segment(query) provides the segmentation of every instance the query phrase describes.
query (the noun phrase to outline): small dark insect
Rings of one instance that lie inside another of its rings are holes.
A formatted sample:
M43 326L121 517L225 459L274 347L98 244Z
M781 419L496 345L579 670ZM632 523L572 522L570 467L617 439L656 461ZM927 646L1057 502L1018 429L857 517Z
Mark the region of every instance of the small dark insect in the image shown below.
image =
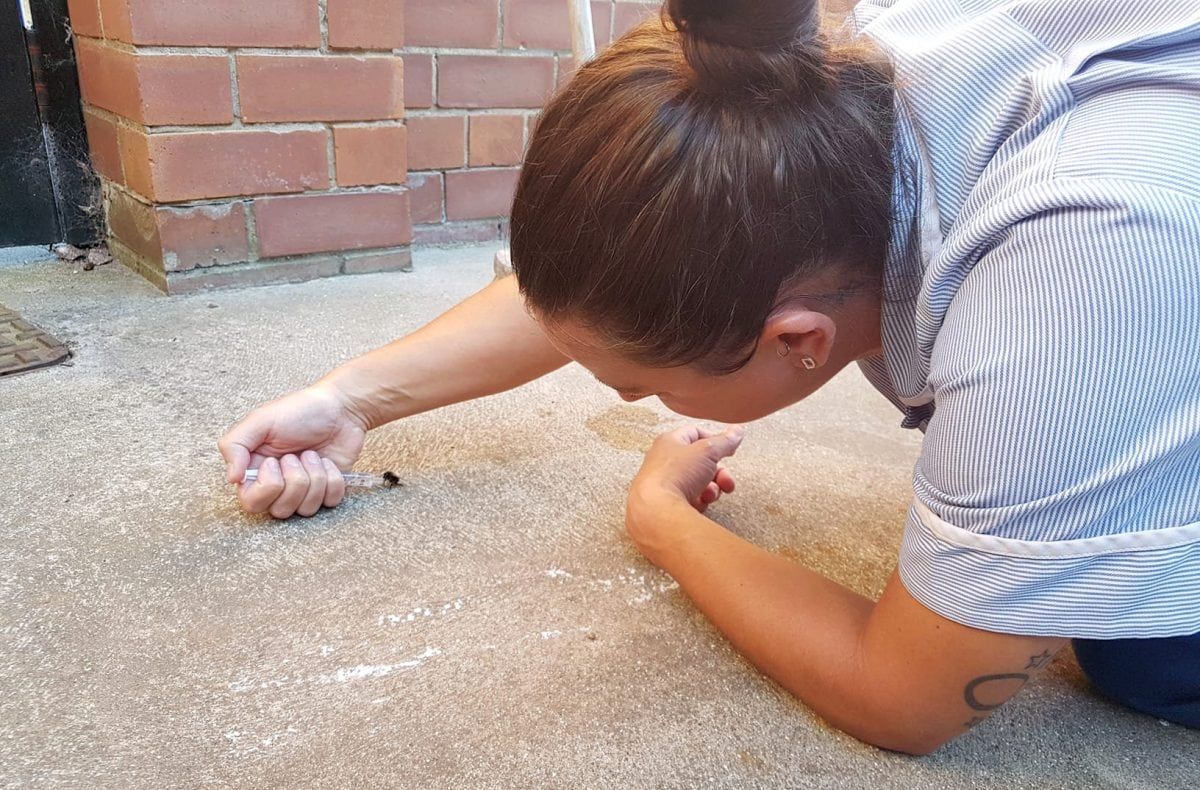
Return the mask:
M386 471L382 475L384 482L387 487L395 487L404 485L396 474L390 471Z

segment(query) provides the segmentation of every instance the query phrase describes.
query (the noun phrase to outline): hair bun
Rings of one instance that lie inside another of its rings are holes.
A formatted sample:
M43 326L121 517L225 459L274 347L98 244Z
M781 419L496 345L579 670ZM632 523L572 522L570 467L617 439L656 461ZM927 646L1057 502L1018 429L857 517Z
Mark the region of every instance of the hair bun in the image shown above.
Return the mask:
M749 49L785 49L799 42L806 42L815 37L819 24L819 0L668 0L667 10L677 29L709 41Z
M740 88L758 92L765 90L816 90L829 82L820 57L820 0L667 0L665 13L682 37L685 57L697 76L697 89L726 92Z

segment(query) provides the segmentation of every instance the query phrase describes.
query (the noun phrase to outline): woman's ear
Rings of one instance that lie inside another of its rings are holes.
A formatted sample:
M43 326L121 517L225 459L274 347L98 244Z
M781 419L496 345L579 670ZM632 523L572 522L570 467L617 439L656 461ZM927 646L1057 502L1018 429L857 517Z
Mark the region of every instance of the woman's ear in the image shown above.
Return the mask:
M760 346L788 359L795 366L802 369L811 369L825 365L831 355L837 329L833 318L824 313L808 309L800 305L779 308L769 318L760 337Z

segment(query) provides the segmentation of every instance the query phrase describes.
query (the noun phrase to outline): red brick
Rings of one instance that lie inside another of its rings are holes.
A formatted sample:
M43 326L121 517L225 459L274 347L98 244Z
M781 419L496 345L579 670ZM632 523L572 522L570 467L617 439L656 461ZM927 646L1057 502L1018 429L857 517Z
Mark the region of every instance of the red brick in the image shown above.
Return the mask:
M343 271L347 274L361 274L391 271L412 271L412 254L410 249L389 252L348 255L344 257Z
M446 215L449 220L479 219L509 215L519 172L517 168L470 170L446 173Z
M148 125L225 124L233 120L231 83L228 58L216 56L156 56L138 57L142 122Z
M406 108L411 109L425 109L433 106L433 55L429 54L410 53L403 55L404 69L404 92Z
M113 188L108 190L108 199L106 207L106 217L110 235L118 240L140 257L153 264L160 265L162 261L162 246L153 207L149 204L137 199L123 190Z
M472 115L470 119L469 142L469 166L513 165L521 163L524 152L524 139L525 115Z
M244 0L103 0L107 5L101 7L108 35L109 6L128 6L129 27L127 31L118 31L115 36L129 43L196 46L315 47L321 44L318 4L315 0L276 0L252 2Z
M575 70L574 60L573 56L565 55L558 55L558 62L556 83L559 88L568 83Z
M409 176L409 186L412 222L421 224L440 223L443 219L443 177L441 173L428 173Z
M613 25L613 40L619 38L639 23L651 17L659 15L661 11L661 5L656 3L616 2L615 7Z
M118 139L117 128L111 121L95 113L85 110L84 117L92 165L99 174L106 179L120 184L124 183Z
M327 0L327 8L329 43L331 47L342 49L366 49L391 50L404 46L405 0Z
M316 252L398 246L408 244L412 237L408 193L402 191L358 192L258 199L253 202L261 256L278 257Z
M186 294L209 289L303 282L338 275L343 265L339 257L321 257L298 260L266 261L199 269L165 275L165 289L170 295Z
M105 38L128 42L132 41L128 0L99 0L99 6Z
M408 135L408 166L414 170L431 170L463 167L466 163L466 117L462 115L447 116L431 116L411 117L407 119Z
M108 247L114 259L144 278L151 284L163 291L167 290L166 275L162 270L160 263L147 261L133 252L120 241L110 234L107 240Z
M440 55L438 59L438 103L440 107L457 108L540 108L554 88L554 61L552 56L453 55Z
M567 50L573 48L569 20L568 3L563 0L508 0L505 14L504 35L504 47L509 48L521 48ZM591 2L595 44L598 49L608 45L612 17L611 4L606 2Z
M476 221L428 225L414 228L414 244L440 245L487 242L500 240L502 236L502 223L497 220Z
M236 58L242 119L247 122L383 120L403 118L403 65L400 57L300 56L240 55Z
M81 39L76 47L83 101L145 125L226 124L232 121L232 97L228 59L217 56L136 55L99 42Z
M199 267L206 267L247 261L251 257L246 230L245 209L241 202L178 209L161 207L155 212L162 246L162 258L165 271L184 271Z
M175 202L193 199L301 191L328 188L327 135L324 131L219 131L146 135L122 127L120 134L122 159L128 186L156 202Z
M120 155L126 186L144 197L154 199L154 176L150 155L149 136L143 132L126 126L119 126L117 130Z
M341 186L367 186L405 183L407 172L407 159L406 128L401 126L335 126L334 137L337 182Z
M138 93L138 79L135 57L130 53L118 49L103 42L89 39L80 39L75 42L82 100L86 103L126 117L140 116L140 99Z
M499 3L495 0L407 0L406 19L406 44L410 46L492 48L498 45L497 27Z
M99 38L103 35L98 0L68 0L68 11L71 29L76 36L87 36Z

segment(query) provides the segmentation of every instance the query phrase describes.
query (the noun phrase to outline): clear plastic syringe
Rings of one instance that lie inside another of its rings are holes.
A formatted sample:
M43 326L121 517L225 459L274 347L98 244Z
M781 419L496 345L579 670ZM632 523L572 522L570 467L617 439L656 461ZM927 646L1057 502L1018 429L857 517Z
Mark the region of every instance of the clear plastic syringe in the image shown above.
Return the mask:
M369 489L379 487L390 488L402 485L398 477L393 472L385 472L378 475L365 473L347 472L342 474L344 481L348 487ZM242 482L249 483L256 481L258 477L258 469L251 469L246 472Z

